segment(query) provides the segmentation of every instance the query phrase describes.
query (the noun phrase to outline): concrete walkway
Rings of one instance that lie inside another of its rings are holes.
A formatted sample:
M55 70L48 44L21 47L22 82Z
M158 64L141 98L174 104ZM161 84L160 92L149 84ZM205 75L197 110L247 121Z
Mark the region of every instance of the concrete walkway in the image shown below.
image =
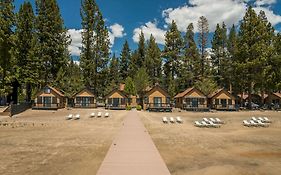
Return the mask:
M98 175L170 175L170 173L159 153L146 129L140 120L137 111L130 111L124 121L123 127L117 135L106 156L97 174Z

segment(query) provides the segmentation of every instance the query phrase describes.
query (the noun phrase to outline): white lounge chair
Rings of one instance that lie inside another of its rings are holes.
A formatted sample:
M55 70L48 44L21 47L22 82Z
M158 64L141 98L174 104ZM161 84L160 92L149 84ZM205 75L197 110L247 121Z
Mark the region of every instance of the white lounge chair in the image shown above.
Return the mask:
M258 121L258 119L254 117L251 118L251 119L256 122Z
M210 118L208 119L214 123L217 123L217 121L213 118Z
M259 125L259 124L252 120L250 120L251 127L252 126L258 127Z
M248 127L252 126L251 123L250 124L247 120L243 120L243 125Z
M207 118L203 118L203 122L204 121L208 123L209 123L209 120Z
M272 123L272 121L266 117L264 117L264 122L268 123Z
M219 128L221 126L219 124L215 124L215 123L211 121L209 122L211 126L212 127Z
M80 119L80 115L78 114L74 116L74 120L79 120Z
M167 117L163 117L162 119L163 123L167 124L168 122L168 121Z
M224 121L220 120L219 118L215 118L215 119L217 122L216 123L220 124L224 124Z
M205 126L198 121L195 121L194 124L196 127L203 127Z
M258 117L258 121L259 120L263 122L265 122L265 119L261 117Z
M105 118L109 117L109 113L107 113L109 112L105 113L104 117L107 117Z
M176 121L179 123L183 123L183 119L182 121L181 117L176 117Z
M71 114L69 114L66 118L66 120L70 120L73 119L73 115Z
M102 117L102 113L100 112L98 112L97 117Z
M211 127L211 125L205 121L200 122L204 125L203 126L207 127Z
M260 125L259 126L265 127L269 127L269 124L268 123L264 123L260 120L259 120L256 122Z
M171 123L175 123L175 121L173 117L170 117L170 121Z
M90 119L91 118L95 117L95 113L91 113L90 115Z

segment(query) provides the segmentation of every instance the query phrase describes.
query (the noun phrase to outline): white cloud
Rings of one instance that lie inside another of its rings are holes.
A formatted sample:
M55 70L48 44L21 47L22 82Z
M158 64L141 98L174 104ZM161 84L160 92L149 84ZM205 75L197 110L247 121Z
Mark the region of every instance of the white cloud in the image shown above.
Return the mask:
M122 25L115 23L115 24L110 26L109 29L110 27L109 36L111 45L113 45L115 40L115 38L121 38L127 35L126 34L125 32L124 34L124 27Z
M69 29L68 31L68 35L70 35L71 39L72 40L70 45L68 49L71 55L76 56L80 56L82 44L82 37L81 35L82 29L78 30L74 29Z
M278 1L274 0L256 0L255 5L260 6L267 5L271 5L276 3Z
M242 19L246 11L247 5L247 0L189 0L189 5L185 5L177 8L170 8L163 11L163 16L167 24L171 24L172 20L176 21L177 24L180 31L184 32L189 23L193 23L196 31L197 31L197 22L200 16L204 16L208 19L210 32L211 31L212 33L215 29L217 23L225 22L228 27L232 26L232 24L238 25L240 20ZM274 25L281 23L281 16L278 14L274 14L274 12L270 9L270 5L276 3L276 0L257 0L253 3L256 5L254 8L258 14L260 10L265 11L269 21Z
M163 45L165 42L165 35L166 31L159 28L157 28L157 23L155 22L147 22L146 24L141 26L138 28L134 29L134 33L133 38L134 42L138 42L139 40L139 36L141 32L142 31L146 40L149 40L151 33L155 38L157 43Z
M72 56L80 56L82 45L82 39L81 32L84 30L80 29L78 30L76 29L69 29L68 32L67 32L71 39L72 40L70 45L68 48L69 51ZM110 28L109 35L110 42L111 46L114 45L115 38L121 38L125 36L124 30L123 26L120 25L116 23L116 24L113 25L108 28Z

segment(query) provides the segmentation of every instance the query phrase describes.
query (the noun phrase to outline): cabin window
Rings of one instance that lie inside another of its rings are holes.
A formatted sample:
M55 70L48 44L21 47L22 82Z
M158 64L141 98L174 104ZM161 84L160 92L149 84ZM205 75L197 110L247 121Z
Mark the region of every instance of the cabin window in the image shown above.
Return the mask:
M192 107L198 107L198 98L191 98L191 101Z
M44 93L48 94L52 93L51 92L50 88L46 87L44 90Z
M166 103L169 104L170 104L170 97L167 97L166 99ZM179 100L179 99L178 98L178 100Z
M225 99L221 99L221 103L222 107L226 107L227 105L227 100Z
M199 104L202 105L204 105L205 101L205 99L204 98L200 98L199 100Z
M232 105L232 100L230 99L228 99L228 105Z
M219 99L215 99L215 104L217 105L221 104L219 102Z
M154 97L154 106L157 107L161 107L162 102L162 98L160 97Z

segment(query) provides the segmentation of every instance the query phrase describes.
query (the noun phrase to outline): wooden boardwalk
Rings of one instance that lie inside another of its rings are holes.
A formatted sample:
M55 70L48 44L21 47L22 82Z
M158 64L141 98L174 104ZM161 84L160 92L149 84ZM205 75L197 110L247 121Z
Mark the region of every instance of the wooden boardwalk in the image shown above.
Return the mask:
M137 111L132 111L127 114L122 128L113 142L99 170L98 171L97 175L170 175L170 173L146 129L140 120Z

